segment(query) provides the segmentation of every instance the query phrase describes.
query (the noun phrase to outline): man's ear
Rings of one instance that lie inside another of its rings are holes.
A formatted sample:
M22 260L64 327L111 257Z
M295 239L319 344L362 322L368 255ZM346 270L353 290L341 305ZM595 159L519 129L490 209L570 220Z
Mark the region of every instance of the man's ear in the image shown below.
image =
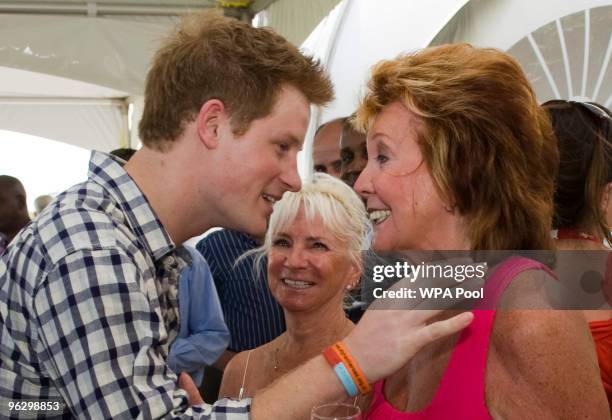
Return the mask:
M219 134L221 125L229 121L223 102L217 99L212 99L205 102L200 109L200 110L196 119L197 131L199 139L207 148L212 149L217 148L219 141Z
M27 202L25 194L19 193L16 195L16 199L20 209L25 209L26 213L27 211Z

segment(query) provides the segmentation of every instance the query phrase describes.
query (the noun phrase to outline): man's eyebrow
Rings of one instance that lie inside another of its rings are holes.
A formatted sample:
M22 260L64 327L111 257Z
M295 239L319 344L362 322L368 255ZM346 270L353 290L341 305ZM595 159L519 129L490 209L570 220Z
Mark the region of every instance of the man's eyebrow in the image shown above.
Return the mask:
M279 137L281 139L290 143L290 145L296 147L301 151L303 147L303 140L298 139L298 138L291 134L285 134Z

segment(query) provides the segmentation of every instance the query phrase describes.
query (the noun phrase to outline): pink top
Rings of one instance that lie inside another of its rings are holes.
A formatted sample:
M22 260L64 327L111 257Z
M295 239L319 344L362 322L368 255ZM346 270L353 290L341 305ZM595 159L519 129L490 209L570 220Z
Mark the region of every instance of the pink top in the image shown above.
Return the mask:
M524 271L534 269L543 269L551 273L543 264L521 257L512 257L500 264L486 282L483 300L476 305L473 322L461 332L438 388L430 404L423 410L416 412L401 412L390 405L383 396L384 380L374 384L374 395L370 409L366 416L366 420L376 420L461 419L491 419L485 401L485 373L490 337L496 310L486 308L495 308L503 293L514 277Z

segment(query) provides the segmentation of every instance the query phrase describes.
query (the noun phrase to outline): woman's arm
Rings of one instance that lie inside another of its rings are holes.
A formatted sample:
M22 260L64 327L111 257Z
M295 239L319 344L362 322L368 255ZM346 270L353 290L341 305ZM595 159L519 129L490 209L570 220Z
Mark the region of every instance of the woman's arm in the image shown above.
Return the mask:
M428 324L426 322L441 311L431 310L368 310L352 332L343 342L362 369L368 381L372 383L389 375L397 370L409 360L424 346L438 339L455 333L469 324L473 318L472 313L465 313L449 319ZM332 401L346 398L347 394L333 371L322 356L317 356L298 368L280 378L267 388L259 392L252 402L251 416L254 420L267 419L286 419L307 418L312 407L322 401Z
M223 398L227 397L232 398L238 398L243 377L245 372L246 360L246 355L250 352L246 351L244 352L240 352L229 361L225 368L219 392L219 398Z
M524 279L530 274L524 273L515 279L504 296L503 303L508 308L517 307L520 296L529 292L531 303L542 309L510 309L497 311L492 336L492 343L487 366L486 392L487 404L493 417L512 418L581 418L610 419L610 413L600 376L594 346L587 324L579 311L545 309L547 304L543 299L538 303L537 291Z

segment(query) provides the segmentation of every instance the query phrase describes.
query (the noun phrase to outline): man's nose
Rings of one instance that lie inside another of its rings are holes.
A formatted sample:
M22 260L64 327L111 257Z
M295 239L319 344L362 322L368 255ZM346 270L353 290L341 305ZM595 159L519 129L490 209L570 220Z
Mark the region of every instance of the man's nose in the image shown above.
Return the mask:
M281 175L281 179L286 189L293 192L298 192L301 188L301 179L298 172L297 165L297 155L284 169Z

